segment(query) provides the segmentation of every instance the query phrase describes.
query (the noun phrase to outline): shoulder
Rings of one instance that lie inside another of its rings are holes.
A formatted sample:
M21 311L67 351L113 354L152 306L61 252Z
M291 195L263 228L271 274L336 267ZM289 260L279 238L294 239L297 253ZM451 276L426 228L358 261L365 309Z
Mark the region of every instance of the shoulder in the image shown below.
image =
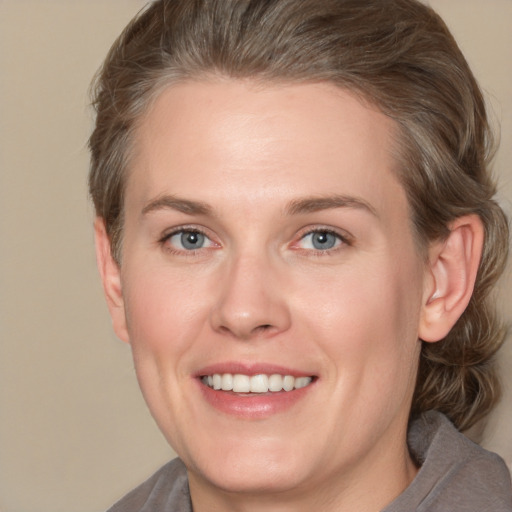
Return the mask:
M176 511L185 512L191 512L190 498L186 468L180 459L174 459L161 468L151 477L133 490L108 510L108 512L172 512Z
M497 455L485 450L471 441L454 427L446 417L439 413L433 411L423 415L411 424L409 434L410 451L421 467L415 479L407 489L385 510L389 512L416 511L442 512L455 510L459 512L480 512L485 509L495 512L512 512L512 495L510 474L503 460Z

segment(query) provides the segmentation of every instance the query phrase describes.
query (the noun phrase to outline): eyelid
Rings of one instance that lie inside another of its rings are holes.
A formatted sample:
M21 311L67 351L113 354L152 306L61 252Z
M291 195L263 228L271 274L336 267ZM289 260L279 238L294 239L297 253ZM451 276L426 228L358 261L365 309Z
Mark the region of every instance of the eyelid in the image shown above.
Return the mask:
M165 230L159 239L159 242L163 242L167 240L173 236L179 233L186 232L193 232L200 233L206 236L209 236L204 230L196 226L192 225L181 225Z
M323 225L316 226L308 226L300 230L291 245L292 249L301 250L309 253L328 254L334 252L345 246L353 246L353 236L345 230ZM159 245L166 246L166 249L177 254L186 254L191 255L202 250L208 250L214 248L220 248L221 244L214 237L209 230L197 225L181 225L169 229L163 233L158 240ZM209 246L191 250L181 249L171 246L168 242L172 237L183 232L199 233L205 236L209 242ZM300 242L306 237L316 233L327 233L333 235L341 242L334 247L326 249L306 249L299 246Z
M163 246L166 246L166 249L177 254L183 254L192 255L198 251L221 247L219 243L215 241L213 237L208 230L196 225L180 225L163 232L165 233L159 238L158 243ZM182 233L197 233L206 237L210 243L208 247L203 247L196 249L189 249L191 250L176 248L168 243L172 237Z
M301 250L321 254L325 254L334 252L345 246L353 246L353 238L349 233L344 230L339 229L327 226L320 225L318 226L310 226L303 229L298 233L297 241L292 244L292 247ZM316 233L327 233L336 236L341 243L332 248L323 250L319 249L303 249L297 245L308 236Z

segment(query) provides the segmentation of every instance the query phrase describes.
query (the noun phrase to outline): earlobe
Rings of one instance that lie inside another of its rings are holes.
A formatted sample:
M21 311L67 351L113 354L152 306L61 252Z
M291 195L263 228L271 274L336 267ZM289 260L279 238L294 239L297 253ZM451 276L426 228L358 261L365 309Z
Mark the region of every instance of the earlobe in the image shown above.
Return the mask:
M121 278L119 266L112 256L110 240L107 234L103 218L97 217L94 223L96 257L98 269L100 274L107 303L112 320L114 330L117 336L125 342L129 342L128 332L126 326L126 321L124 303L122 292Z
M450 233L446 239L432 244L429 250L429 262L425 282L423 303L419 329L419 338L427 342L435 342L444 338L449 332L466 308L472 295L481 258L484 239L484 228L481 219L476 215L468 215L456 219L450 226Z

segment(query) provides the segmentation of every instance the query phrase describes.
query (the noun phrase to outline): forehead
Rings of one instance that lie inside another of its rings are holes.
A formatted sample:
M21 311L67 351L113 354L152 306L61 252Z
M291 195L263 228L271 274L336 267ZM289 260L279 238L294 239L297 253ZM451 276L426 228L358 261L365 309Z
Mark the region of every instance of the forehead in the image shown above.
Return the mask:
M230 201L234 197L245 196L246 204L259 207L258 200L268 203L270 199L294 200L293 194L323 195L327 193L356 194L378 207L388 195L403 195L403 191L395 176L396 163L393 154L396 124L376 109L363 103L348 91L326 83L308 84L261 85L253 82L230 80L220 80L210 82L187 82L170 86L160 94L139 124L135 139L134 154L127 186L127 207L144 208L144 202L161 194L178 194L210 202Z

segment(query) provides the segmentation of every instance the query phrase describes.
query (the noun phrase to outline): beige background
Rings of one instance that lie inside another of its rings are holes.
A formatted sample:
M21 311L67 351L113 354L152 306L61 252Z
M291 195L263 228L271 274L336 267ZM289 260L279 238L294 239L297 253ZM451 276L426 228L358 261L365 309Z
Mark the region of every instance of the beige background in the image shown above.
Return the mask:
M85 147L92 120L87 104L87 85L116 34L143 4L142 0L0 0L0 405L0 511L5 512L99 512L148 475L172 455L149 415L137 389L128 347L114 338L96 273L92 243L92 211L86 196L87 153ZM454 32L489 97L502 128L502 148L494 165L502 186L500 196L509 215L512 211L512 0L436 0L431 3L441 12ZM501 355L507 387L505 398L487 426L484 443L512 462L512 349L510 341ZM502 283L502 307L511 321L512 278Z

